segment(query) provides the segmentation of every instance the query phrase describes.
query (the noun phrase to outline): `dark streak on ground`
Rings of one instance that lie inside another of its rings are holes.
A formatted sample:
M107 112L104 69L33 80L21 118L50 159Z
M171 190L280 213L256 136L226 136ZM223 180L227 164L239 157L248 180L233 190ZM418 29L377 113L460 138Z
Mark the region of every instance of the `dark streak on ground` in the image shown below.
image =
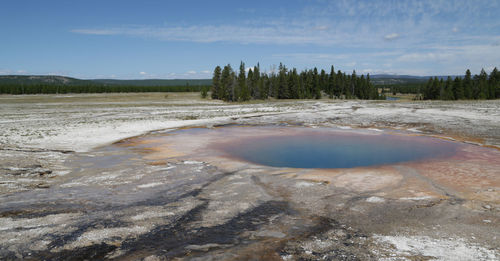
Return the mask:
M65 245L74 241L89 229L99 229L106 228L123 227L128 225L132 225L125 222L121 222L116 220L106 219L99 219L97 220L93 220L89 222L83 224L79 226L77 230L73 231L71 234L67 234L59 237L52 235L53 240L48 246L49 249L52 249L56 247L61 247Z
M294 260L375 260L375 256L370 252L368 236L364 233L342 224L333 219L325 217L313 217L316 221L316 225L310 228L299 238L289 241L279 250L280 256L292 256ZM315 245L315 241L320 243Z
M250 243L245 239L240 237L240 234L246 231L252 231L267 223L270 217L277 214L285 214L290 212L288 203L280 201L269 201L258 206L244 213L243 212L224 224L211 227L206 227L194 228L192 223L200 219L202 213L208 205L207 201L187 213L172 226L162 226L155 229L149 233L135 240L126 241L122 245L122 249L127 250L129 256L137 255L142 256L154 254L171 258L174 257L184 256L188 254L195 255L197 251L187 250L184 248L189 245L222 244L229 245Z
M49 251L44 251L33 253L24 253L24 258L30 258L56 260L69 260L102 259L105 255L114 250L117 246L111 246L103 243L81 248L78 248L71 251L64 250L56 253L50 252L51 249L63 246L74 241L88 230L104 228L124 227L131 225L126 222L108 219L103 219L97 218L86 222L80 223L79 227L69 234L62 235L49 235L52 240L48 247ZM235 172L219 173L212 177L199 188L192 190L180 195L166 191L153 198L123 206L109 207L105 207L105 211L112 211L117 212L130 208L141 206L158 206L180 201L184 198L192 197L196 197L202 192L204 188L221 179L233 174ZM77 205L65 206L69 208L59 208L54 210L55 205L51 204L45 204L37 207L32 206L31 210L18 211L8 210L1 213L0 216L4 217L19 218L28 218L43 217L48 215L57 214L78 212L79 209L83 211L88 210L86 206ZM171 225L163 226L161 230L168 230L175 234L184 233L188 232L182 230L183 224L191 222L195 218L199 218L198 213L205 209L208 204L208 200L202 199L205 202L196 207L178 219L173 226ZM18 260L13 253L5 249L0 249L0 258L7 260ZM134 240L123 242L129 249L137 249L134 245ZM142 241L138 240L139 244L151 245L146 236ZM158 230L158 228L147 234L149 235L159 233L166 233ZM164 239L159 238L151 239L151 241L163 243ZM217 234L212 231L206 233L214 235ZM180 237L175 240L182 240ZM49 211L50 207L53 210Z
M268 223L269 218L277 214L290 214L293 212L289 207L287 202L277 201L270 201L262 204L244 213L243 212L224 224L211 227L196 227L196 221L200 221L202 212L207 208L209 203L206 199L203 203L192 209L182 216L174 223L169 225L159 226L148 233L136 239L130 239L123 242L120 248L125 251L127 258L139 258L151 255L164 256L168 258L187 256L195 256L198 252L205 253L201 251L191 250L184 248L190 245L203 245L208 243L226 245L245 245L252 241L241 236L243 232L256 230L261 226ZM45 251L34 253L23 258L29 260L89 260L104 259L118 247L104 243L101 243L86 247L56 252ZM60 244L67 240L71 241L79 234L83 233L89 226L99 226L104 224L99 222L96 222L86 225L64 239L62 237ZM2 256L6 260L11 260L18 259L11 253ZM116 226L114 222L107 220L110 226Z
M101 243L86 247L73 249L69 250L64 250L60 252L54 253L47 251L37 253L31 257L24 257L24 260L55 260L53 261L62 260L73 260L77 261L82 260L103 260L107 254L118 248L115 246L104 243Z

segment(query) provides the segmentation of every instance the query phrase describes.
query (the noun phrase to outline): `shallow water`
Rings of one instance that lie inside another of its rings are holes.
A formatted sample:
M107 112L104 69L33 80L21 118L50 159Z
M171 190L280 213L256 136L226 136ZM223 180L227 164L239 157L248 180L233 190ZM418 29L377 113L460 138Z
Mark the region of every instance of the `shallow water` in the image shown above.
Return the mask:
M313 130L294 135L268 136L247 138L239 141L226 144L218 147L228 156L261 165L276 167L311 168L348 168L392 164L404 162L428 160L452 156L455 154L459 144L429 137L383 134L362 134L355 132L318 132Z

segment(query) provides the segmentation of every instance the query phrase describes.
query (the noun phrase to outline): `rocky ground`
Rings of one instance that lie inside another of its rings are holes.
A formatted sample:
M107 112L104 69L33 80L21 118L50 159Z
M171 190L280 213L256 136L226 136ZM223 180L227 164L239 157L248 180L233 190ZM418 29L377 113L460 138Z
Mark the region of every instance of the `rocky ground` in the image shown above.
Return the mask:
M197 94L115 94L111 95L19 96L0 96L0 259L105 259L156 260L180 258L188 259L365 260L495 260L499 259L500 213L500 164L498 160L500 144L500 101L460 102L348 101L332 100L276 101L235 104L199 99ZM207 152L203 144L214 137L195 134L186 135L176 129L192 126L208 128L235 124L247 126L316 127L348 128L381 131L399 130L408 133L436 136L479 145L471 148L466 159L422 165L400 165L382 170L350 170L340 173L272 168L232 161ZM147 135L117 142L123 139L143 134Z

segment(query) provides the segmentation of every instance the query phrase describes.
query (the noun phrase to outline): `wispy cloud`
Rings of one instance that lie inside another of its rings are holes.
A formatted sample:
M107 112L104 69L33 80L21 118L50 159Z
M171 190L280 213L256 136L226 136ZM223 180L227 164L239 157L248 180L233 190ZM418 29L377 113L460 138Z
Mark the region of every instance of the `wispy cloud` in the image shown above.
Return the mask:
M293 27L275 26L244 26L222 25L218 26L212 25L194 25L185 27L160 27L142 26L107 28L103 29L95 28L74 29L70 32L81 34L94 35L120 35L137 37L154 38L166 41L177 41L207 43L220 42L230 42L248 44L319 44L323 45L344 42L346 38L354 39L341 32L336 34L336 32L319 34L310 27L298 26ZM316 30L327 30L328 28L324 27L320 27Z
M15 75L22 74L20 75L25 74L26 74L30 73L26 70L19 69L19 70L4 69L0 69L0 75L7 75L11 74Z
M208 70L197 71L193 70L190 70L186 72L171 72L165 75L160 75L160 78L177 79L206 79L211 77L211 72Z
M215 43L223 42L246 45L250 44L265 45L273 47L296 51L291 53L273 54L272 59L307 66L311 64L332 64L344 66L358 66L360 71L428 74L436 70L463 71L459 66L481 67L496 66L500 60L500 37L499 33L500 22L495 11L500 9L500 1L477 2L468 0L430 1L392 1L389 5L386 0L358 1L339 0L310 2L298 12L284 12L274 16L260 16L261 9L237 9L241 13L254 12L253 20L224 22L198 22L193 24L141 25L123 25L95 27L82 27L71 30L72 33L101 36L145 38L171 42ZM210 74L198 70L194 73L185 72L174 74L180 77L187 77ZM431 66L417 66L418 63L427 63Z
M449 59L453 57L455 55L449 52L421 52L419 53L410 53L404 54L398 57L396 61L403 62L426 62L424 61L431 62L444 61Z
M119 30L113 29L72 29L71 32L80 34L97 35L116 35L124 33L122 32L124 31L120 32Z
M326 31L331 28L328 27L330 26L324 25L319 25L314 28L315 29L319 31Z
M477 73L482 68L489 68L500 67L500 46L495 46L488 44L479 44L477 45L467 45L459 46L447 45L433 46L432 48L420 49L398 49L391 51L379 51L343 53L289 53L275 54L271 56L279 60L294 64L305 64L311 66L317 66L326 68L333 64L336 68L345 71L349 71L355 69L362 72L392 74L408 74L425 76L439 74L462 74L467 68Z
M459 2L455 4L413 1L406 1L387 6L385 1L370 1L360 4L346 3L341 0L325 7L307 8L300 17L282 17L271 19L267 18L257 21L246 21L242 23L220 24L198 24L171 26L139 25L127 26L78 28L72 29L71 33L105 36L122 36L148 38L174 42L191 42L204 43L227 42L245 44L258 44L299 45L310 44L323 46L378 47L385 47L396 46L394 40L407 47L418 47L435 43L452 42L459 43L473 36L494 37L490 32L494 28L500 26L500 22L494 22L490 24L475 22L482 13L472 14L469 7L475 10L470 4ZM443 15L455 17L454 19L442 20ZM405 32L403 39L399 32ZM495 5L488 2L486 5ZM461 5L462 9L455 7Z
M388 41L394 40L398 38L399 38L400 35L396 33L390 33L392 34L388 34L384 36L384 39Z
M344 53L289 53L273 54L272 57L282 60L294 60L299 61L303 63L306 62L320 64L352 64L353 61L369 60L374 59L383 59L392 60L406 53L400 50L392 51L372 51L366 52Z

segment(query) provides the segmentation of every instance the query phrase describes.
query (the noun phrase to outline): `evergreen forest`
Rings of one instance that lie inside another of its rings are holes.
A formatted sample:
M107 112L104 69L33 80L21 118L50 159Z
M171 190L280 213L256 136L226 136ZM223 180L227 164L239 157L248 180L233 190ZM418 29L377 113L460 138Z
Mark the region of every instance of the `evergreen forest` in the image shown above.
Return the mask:
M214 71L212 81L211 95L213 99L219 99L227 101L245 101L253 99L266 99L270 97L278 99L320 99L324 94L330 98L361 99L385 99L385 91L379 93L378 88L383 90L388 87L391 93L416 94L415 99L434 100L494 99L500 98L500 72L495 67L489 75L484 70L478 75L472 76L468 69L463 77L447 78L430 77L427 83L419 83L411 82L399 84L381 85L376 85L371 82L369 74L358 76L354 70L351 75L340 71L335 72L334 67L328 73L323 70L319 72L316 68L299 72L295 68L291 69L280 63L278 70L269 74L261 73L259 65L249 69L247 74L245 64L241 62L239 72L235 72L229 64L223 67L217 66Z
M281 99L319 99L325 96L329 98L352 99L386 99L385 93L398 94L412 94L417 100L445 100L500 99L500 73L496 67L488 74L484 69L477 75L473 75L467 69L464 76L446 77L434 77L402 80L398 79L388 79L397 82L391 83L384 82L377 78L372 82L369 75L359 75L354 71L348 74L339 70L335 71L332 65L329 72L317 68L299 71L295 68L290 69L281 63L278 68L268 73L261 72L259 64L247 69L242 61L237 72L229 65L215 67L212 80L80 80L72 78L57 76L0 76L0 94L55 94L78 93L109 93L132 92L201 92L201 96L228 101L245 101L257 99L265 100L270 98Z
M377 88L370 81L370 75L362 75L358 76L354 70L351 75L340 71L335 72L333 65L328 73L323 70L320 71L316 68L299 72L295 68L289 69L281 63L276 71L269 73L261 73L259 64L247 71L244 62L241 62L238 73L229 64L223 67L217 66L214 71L213 75L211 93L211 98L227 101L247 101L253 99L267 99L271 97L278 99L320 99L322 95L326 95L330 98L336 98L381 99L385 99L385 97L379 94Z
M198 85L190 86L192 85L172 86L145 86L123 85L106 85L97 83L75 84L77 85L55 84L45 83L27 84L0 83L0 94L11 94L15 95L28 94L56 94L79 93L119 93L134 92L138 93L145 92L199 92L210 87L208 86Z
M467 70L464 77L455 77L453 80L450 76L445 80L431 77L423 87L421 91L421 98L428 100L452 100L475 99L496 99L500 98L500 73L497 68L494 68L489 76L483 68L479 75L472 76L470 70Z

